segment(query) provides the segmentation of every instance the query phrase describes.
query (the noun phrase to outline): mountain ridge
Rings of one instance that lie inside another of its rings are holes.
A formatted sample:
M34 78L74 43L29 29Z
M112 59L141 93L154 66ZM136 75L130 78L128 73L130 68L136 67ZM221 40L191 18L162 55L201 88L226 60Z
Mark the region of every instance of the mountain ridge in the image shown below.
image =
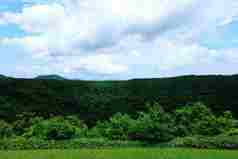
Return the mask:
M48 80L68 80L62 76L55 74L51 74L49 75L40 75L34 78L35 79Z
M0 80L0 104L1 106L1 101L6 101L7 108L2 109L0 108L0 118L12 120L15 118L16 114L20 114L24 112L34 112L43 116L58 115L79 115L87 122L98 120L102 120L117 112L132 114L136 112L146 110L146 103L158 102L168 111L172 111L179 107L188 105L195 102L202 102L217 113L223 112L230 109L238 118L238 75L219 75L193 76L182 76L170 78L146 79L136 79L121 81L94 81L72 80L58 80L46 79L42 80L36 79L28 79L10 78L10 80Z

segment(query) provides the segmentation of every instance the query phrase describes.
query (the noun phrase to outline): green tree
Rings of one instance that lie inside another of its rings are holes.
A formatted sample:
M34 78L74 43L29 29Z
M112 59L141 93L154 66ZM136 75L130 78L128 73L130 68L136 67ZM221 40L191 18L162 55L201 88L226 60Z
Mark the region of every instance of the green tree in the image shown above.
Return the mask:
M128 139L128 136L129 130L132 126L134 124L135 120L130 117L130 116L126 114L124 115L120 113L117 113L108 120L110 121L102 122L98 122L97 126L92 130L94 131L98 131L103 136L113 140L124 140Z
M175 118L176 127L176 131L175 132L176 136L182 136L201 135L205 135L212 136L220 134L232 128L232 124L234 120L232 116L231 112L225 112L223 116L219 116L219 117L215 116L212 112L208 107L201 103L194 103L193 105L184 107L176 110L174 114Z
M28 130L31 126L36 124L44 120L42 117L38 117L35 113L27 112L23 112L22 114L18 114L17 116L17 120L13 123L14 131L18 136L22 135L28 131Z
M62 117L56 117L45 120L33 125L25 135L25 136L30 137L36 137L48 140L64 140L73 138L76 134L76 129L70 122L66 120Z
M15 112L15 107L12 103L12 101L10 101L6 98L8 97L4 97L0 96L0 118L5 119L9 119L9 116L14 116Z
M155 142L161 142L168 141L174 137L173 135L174 131L174 123L173 119L169 114L165 112L161 106L157 103L153 104L155 105L150 106L149 111L146 113L142 112L132 126L130 130L129 135L130 139L135 140L140 140L152 143Z

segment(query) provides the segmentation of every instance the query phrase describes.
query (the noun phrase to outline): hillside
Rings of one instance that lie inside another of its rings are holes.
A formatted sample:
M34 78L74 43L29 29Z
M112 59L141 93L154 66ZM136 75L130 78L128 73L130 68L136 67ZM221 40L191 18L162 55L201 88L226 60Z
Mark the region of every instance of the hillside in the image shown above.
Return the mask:
M137 79L125 81L92 81L62 80L22 79L0 80L0 117L9 120L14 120L15 115L24 112L35 112L44 116L55 115L76 114L80 115L80 117L88 122L93 122L97 120L101 120L107 118L116 112L123 112L132 114L136 111L146 110L145 103L158 101L166 110L171 111L176 107L199 101L203 102L213 109L214 111L218 113L225 110L231 110L237 117L238 111L238 75L233 76L186 76L170 78L148 79Z
M6 79L10 77L5 76L0 74L0 79Z
M65 78L58 75L40 75L41 76L37 76L35 79L49 80L67 80Z

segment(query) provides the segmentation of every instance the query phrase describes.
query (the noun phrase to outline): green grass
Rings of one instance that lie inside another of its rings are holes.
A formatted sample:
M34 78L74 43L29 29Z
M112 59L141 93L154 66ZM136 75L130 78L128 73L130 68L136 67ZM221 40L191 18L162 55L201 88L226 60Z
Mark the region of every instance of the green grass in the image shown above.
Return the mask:
M149 149L143 148L137 148L133 149L118 149L90 150L47 150L25 151L0 151L0 159L237 159L238 155L238 151L216 150L209 150L187 149L169 149L147 148Z

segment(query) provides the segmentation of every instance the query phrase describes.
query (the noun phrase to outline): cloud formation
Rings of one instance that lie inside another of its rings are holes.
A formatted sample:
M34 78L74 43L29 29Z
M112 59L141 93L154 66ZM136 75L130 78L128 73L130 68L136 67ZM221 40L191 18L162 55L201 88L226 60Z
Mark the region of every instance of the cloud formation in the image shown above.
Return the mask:
M204 34L212 35L217 33L217 28L223 27L237 20L238 12L238 3L234 0L223 0L219 1L213 0L204 1L198 0L121 0L102 0L98 1L94 0L54 0L47 3L36 3L24 6L21 12L5 12L0 14L0 25L4 25L15 24L24 31L27 35L23 37L10 38L6 37L1 40L1 45L15 46L13 45L21 46L23 50L37 60L47 60L49 68L60 70L64 73L68 73L84 71L91 73L106 74L128 74L134 70L139 65L146 67L150 66L155 67L158 72L166 70L170 70L185 66L190 67L194 65L216 63L219 59L233 61L237 58L235 52L237 48L221 49L216 49L210 48L201 44Z

